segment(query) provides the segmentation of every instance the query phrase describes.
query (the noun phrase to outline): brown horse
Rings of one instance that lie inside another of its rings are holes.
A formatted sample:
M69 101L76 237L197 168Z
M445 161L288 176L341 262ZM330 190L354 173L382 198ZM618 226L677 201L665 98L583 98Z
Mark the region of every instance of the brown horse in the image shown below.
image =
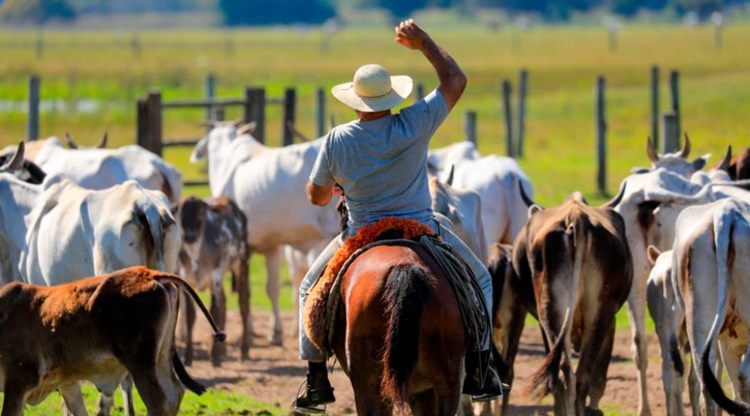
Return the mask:
M394 240L385 244L372 246L353 260L345 271L338 289L341 295L332 343L334 353L351 380L358 414L379 415L402 411L409 406L413 415L455 415L460 400L463 358L467 350L467 343L461 314L454 290L444 274L429 252L418 243L408 240Z

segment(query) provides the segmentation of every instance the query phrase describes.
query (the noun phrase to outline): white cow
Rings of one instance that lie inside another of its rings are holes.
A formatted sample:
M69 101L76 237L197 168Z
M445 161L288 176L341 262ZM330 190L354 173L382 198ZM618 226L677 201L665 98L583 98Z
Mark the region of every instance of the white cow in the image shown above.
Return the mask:
M694 415L700 414L698 408L700 389L695 369L685 359L689 352L689 346L686 329L684 312L677 302L671 279L672 269L672 249L661 252L654 246L649 246L648 253L648 259L653 265L647 283L647 305L654 322L661 349L662 373L662 379L666 400L667 416L685 416L683 401L683 387L687 380L692 411Z
M484 226L484 245L488 250L495 242L511 244L528 218L528 211L518 192L521 183L528 195L533 199L533 189L529 179L514 159L493 155L477 158L478 153L469 151L472 148L464 142L430 152L430 158L438 176L443 180L447 179L449 167L454 166L452 185L457 188L469 189L478 193L481 199L482 219ZM487 258L488 252L481 258Z
M669 191L685 194L694 194L702 187L688 180L692 174L705 166L708 155L703 156L691 162L687 160L691 150L691 143L686 133L684 148L680 151L664 154L657 154L650 139L647 140L646 153L652 163L652 169L640 168L633 169L634 173L623 179L627 184L625 194L615 209L626 221L626 234L632 257L634 271L632 288L628 301L628 312L632 331L634 360L638 371L639 397L638 416L651 415L647 397L646 372L648 364L647 351L645 340L645 317L646 283L651 267L648 261L646 250L650 244L664 250L671 248L671 237L667 234L672 220L677 216L673 212L670 220L663 220L667 227L666 232L655 216L654 210L660 206L662 200Z
M700 376L702 390L701 411L703 415L719 415L719 410L716 405L735 415L750 415L750 355L750 338L750 308L747 301L750 297L750 203L729 197L707 204L688 207L678 216L672 260L672 283L676 290L678 302L685 312L688 337L692 348L693 365ZM717 340L733 389L735 400L740 399L743 403L729 400L713 372L718 363Z
M145 265L150 268L166 271L175 269L181 239L179 229L172 216L166 196L158 191L145 190L133 180L102 191L87 190L60 176L48 176L41 185L26 184L9 173L0 173L0 264L3 282L18 281L42 285L54 285L137 265ZM123 385L128 407L132 410L132 384ZM103 398L100 404L106 415L112 407L112 397Z
M259 253L265 256L268 279L266 289L273 308L271 343L280 344L282 339L282 325L278 302L279 295L280 247L285 244L293 247L308 258L315 258L323 246L338 233L339 220L334 201L324 207L315 206L306 201L305 186L324 139L278 148L267 147L250 136L255 123L238 127L234 122L219 122L196 146L191 156L192 162L208 156L209 172L209 183L212 196L225 196L235 201L247 217L248 243L251 253ZM301 265L296 274L302 276L308 267ZM293 281L295 290L301 281Z
M155 154L137 145L130 145L114 149L90 148L71 149L65 148L57 137L51 137L33 144L33 154L27 154L27 158L36 164L49 175L64 175L84 188L98 190L122 183L129 179L135 180L144 188L162 191L173 203L180 199L183 185L181 173L174 167Z

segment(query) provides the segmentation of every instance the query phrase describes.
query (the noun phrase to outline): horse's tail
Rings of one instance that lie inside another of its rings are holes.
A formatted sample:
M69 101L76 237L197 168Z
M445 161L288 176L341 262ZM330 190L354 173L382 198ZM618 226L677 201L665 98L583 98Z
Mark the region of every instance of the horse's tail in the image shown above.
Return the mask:
M427 274L422 266L411 264L403 264L394 267L389 274L385 287L387 329L383 356L384 370L381 382L382 390L395 406L399 407L407 403L409 390L408 381L417 362L419 350L419 338L422 314L426 303L432 291Z

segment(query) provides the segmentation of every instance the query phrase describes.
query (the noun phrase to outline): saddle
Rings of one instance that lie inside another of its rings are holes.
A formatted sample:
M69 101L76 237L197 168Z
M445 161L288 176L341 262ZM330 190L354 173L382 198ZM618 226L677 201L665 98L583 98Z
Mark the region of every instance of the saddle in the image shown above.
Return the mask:
M329 262L323 274L309 291L304 312L304 328L311 342L320 350L330 357L331 353L329 342L329 328L333 327L332 323L335 318L335 308L329 308L330 296L339 296L338 292L332 290L337 280L346 270L350 257L367 246L378 241L400 239L418 240L421 236L434 234L431 228L412 219L396 218L385 218L377 222L361 227L355 236L348 237Z

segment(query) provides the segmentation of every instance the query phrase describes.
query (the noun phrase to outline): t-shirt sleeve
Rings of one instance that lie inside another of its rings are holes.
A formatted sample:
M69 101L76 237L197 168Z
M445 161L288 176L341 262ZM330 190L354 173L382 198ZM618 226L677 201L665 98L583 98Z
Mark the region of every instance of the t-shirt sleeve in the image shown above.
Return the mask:
M332 132L329 132L325 139L312 169L309 179L313 184L326 187L334 185L335 181L330 170L328 160L328 150Z
M415 137L422 137L429 140L448 115L448 107L442 94L439 90L435 89L422 99L413 105L403 109L400 112L400 117L405 129L411 131Z

